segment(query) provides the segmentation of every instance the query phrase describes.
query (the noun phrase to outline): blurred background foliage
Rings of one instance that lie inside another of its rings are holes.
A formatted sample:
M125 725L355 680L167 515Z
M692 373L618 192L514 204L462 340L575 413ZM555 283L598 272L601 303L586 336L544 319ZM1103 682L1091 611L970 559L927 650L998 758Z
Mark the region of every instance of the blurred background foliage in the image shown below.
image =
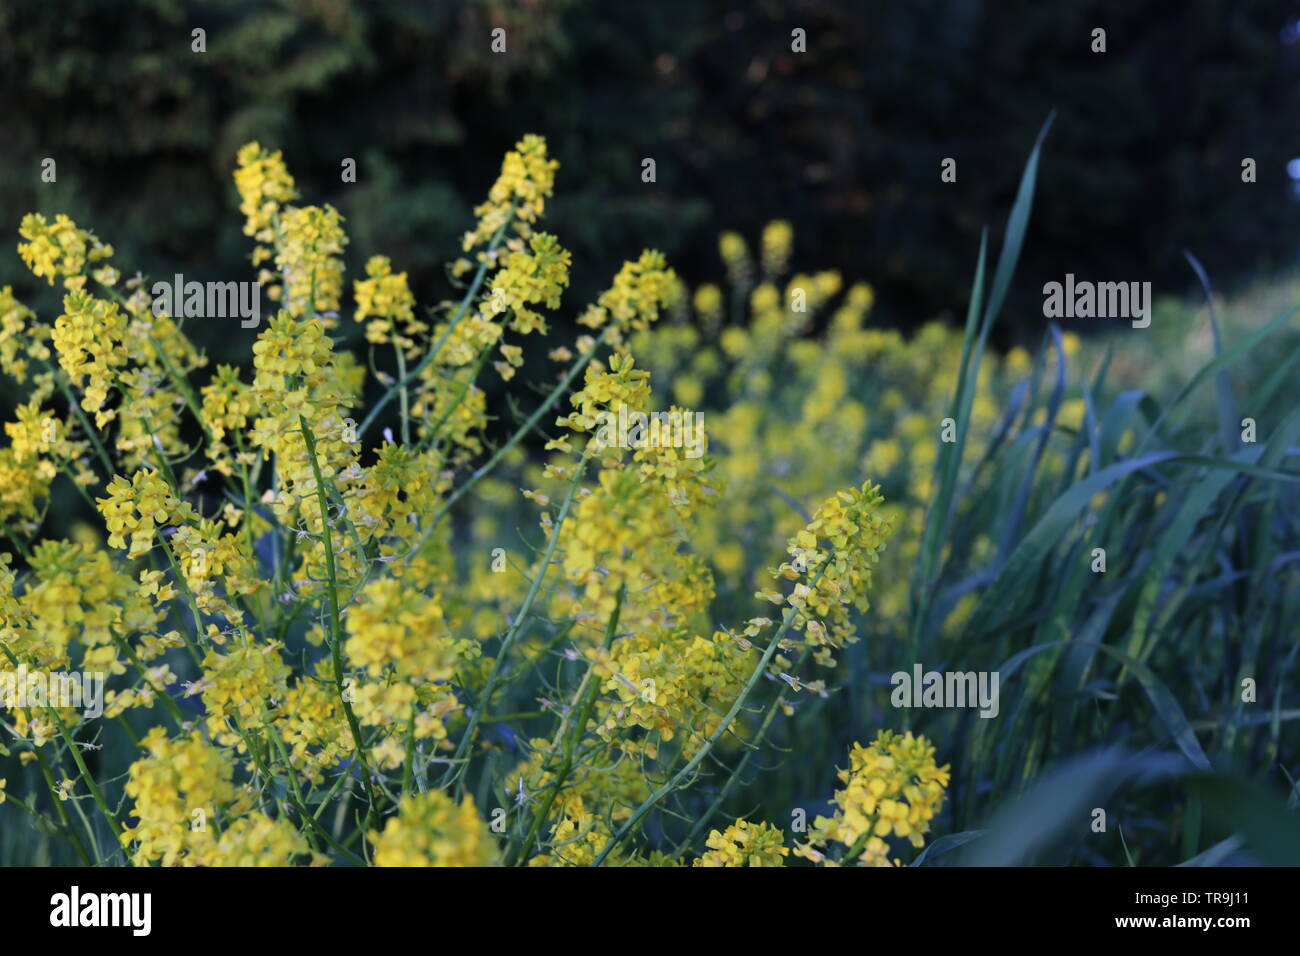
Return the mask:
M960 318L980 229L1009 207L1024 156L1049 109L1059 108L1025 257L1003 330L1007 337L1034 341L1041 332L1040 285L1061 275L1153 281L1157 294L1179 294L1195 286L1180 250L1191 247L1224 290L1294 259L1298 210L1286 164L1297 151L1294 123L1300 112L1300 4L1278 0L1216 0L1131 4L1086 0L797 0L625 2L621 0L94 0L90 2L0 2L0 208L11 231L25 211L66 212L116 245L124 268L224 280L250 274L230 176L237 147L252 138L284 151L304 197L335 204L349 220L351 277L360 275L361 251L389 254L427 304L447 294L444 267L510 146L526 131L544 133L562 165L547 224L575 254L566 315L599 292L621 261L647 246L661 248L690 282L717 274L717 231L727 227L752 236L773 217L793 223L805 261L874 283L880 322L910 329L930 318ZM37 290L15 255L0 257L0 280L42 309L58 307L52 290ZM195 330L216 361L248 344L225 329ZM940 182L940 161L957 158L958 182ZM1092 28L1107 29L1107 53L1090 52ZM57 160L57 184L39 181L44 157ZM1241 183L1241 159L1257 161L1258 183ZM358 160L357 183L340 182L344 157ZM490 32L507 29L507 53L491 53ZM640 181L644 157L657 160L657 183ZM190 51L194 28L206 29L207 53ZM807 32L807 53L790 52L795 27Z

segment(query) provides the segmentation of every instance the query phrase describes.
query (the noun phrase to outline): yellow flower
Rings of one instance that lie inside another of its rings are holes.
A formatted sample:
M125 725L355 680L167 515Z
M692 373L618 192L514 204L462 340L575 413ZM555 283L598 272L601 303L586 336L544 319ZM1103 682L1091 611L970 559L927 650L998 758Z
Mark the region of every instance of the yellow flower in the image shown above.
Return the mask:
M157 531L162 526L184 520L192 509L175 497L170 487L156 470L149 469L135 472L130 480L118 475L114 476L107 489L109 495L96 501L104 518L110 547L126 549L128 534L130 538L128 557L133 558L146 554L153 548Z
M705 284L697 287L693 300L694 309L706 327L714 328L720 323L723 312L723 300L721 290L714 284Z
M192 852L187 862L199 866L248 867L281 867L293 865L295 858L309 854L309 847L305 838L286 818L272 819L259 810L239 817L218 834L213 845L206 844ZM329 861L327 857L317 857L317 862Z
M727 268L728 279L732 285L745 289L751 284L753 269L747 245L742 237L737 233L728 231L720 235L719 242L719 252Z
M387 342L394 336L399 322L406 340L398 343L404 346L409 345L412 337L427 329L424 323L416 320L414 313L415 299L409 288L406 272L393 274L391 260L383 256L373 256L366 264L367 279L354 281L354 291L357 307L354 318L359 322L371 318L366 330L367 340L375 345Z
M49 358L48 341L51 335L48 326L35 321L36 315L14 297L10 286L4 286L0 291L0 368L21 384L26 380L29 364L32 359L43 361ZM39 393L32 396L34 400L43 397Z
M451 638L445 622L443 609L438 598L422 595L397 579L390 577L372 581L361 593L346 622L348 636L343 648L350 662L376 678L390 666L395 666L401 674L424 681L441 681L451 678L459 661L469 652L469 645Z
M242 146L237 155L237 168L234 174L235 184L241 198L241 211L245 217L244 235L256 238L259 242L268 243L273 240L269 232L275 214L281 205L296 197L294 180L287 170L280 151L270 153L254 141Z
M147 754L131 765L125 792L134 802L131 815L139 822L122 830L122 846L136 845L132 859L140 866L160 861L164 866L189 865L199 861L217 845L220 816L227 811L240 815L250 809L232 781L233 767L216 748L204 742L198 730L172 741L162 727L154 727L140 743Z
M381 867L445 867L492 866L497 860L497 847L469 796L458 806L442 791L430 790L402 798L397 815L389 818L382 833L371 833L370 838L374 846L374 864Z
M513 212L516 229L520 235L528 236L529 226L543 215L546 199L552 196L555 170L559 167L558 161L548 158L545 138L529 133L504 157L500 175L491 188L486 202L475 208L474 213L479 220L474 230L465 234L462 242L463 250L467 252L489 240Z
M27 214L21 221L19 233L27 242L18 244L18 252L25 263L37 278L45 277L51 286L57 276L64 276L64 287L70 291L82 289L85 283L84 271L87 265L112 256L113 248L99 242L92 233L78 228L68 216L62 214L56 215L53 225L41 214Z
M119 370L128 363L128 355L124 344L127 328L127 318L115 303L106 302L80 291L74 291L64 297L64 312L55 321L52 340L59 357L59 362L74 387L85 388L81 406L86 411L95 413L97 426L102 427L116 416L116 412L105 407L111 389L117 383Z
M281 237L276 263L285 280L284 307L292 316L310 318L339 311L343 286L342 250L348 241L342 227L343 217L331 206L288 207L280 217Z
M761 248L763 271L769 275L779 275L784 273L788 267L793 235L792 226L786 221L774 221L768 223L762 232Z
M203 677L194 687L201 690L203 703L208 715L209 730L220 742L233 744L240 741L240 735L230 730L232 726L247 729L261 727L274 717L273 702L284 700L289 669L281 657L277 644L239 646L224 654L211 649L202 661Z
M782 845L784 836L780 829L765 823L752 824L742 819L727 827L725 831L711 830L706 842L709 850L694 861L694 867L784 866L784 857L789 854L789 849Z
M563 289L568 285L571 254L560 246L556 237L546 233L536 233L529 238L526 252L521 240L513 240L502 266L492 277L490 293L485 297L481 310L484 317L490 319L507 311L511 313L510 329L523 334L532 332L547 333L545 318L530 306L543 303L549 309L559 308Z
M848 611L852 606L864 611L868 606L867 595L872 579L872 566L877 562L893 527L880 508L884 501L877 486L866 483L859 489L844 490L822 502L807 527L790 540L788 550L791 559L775 571L777 578L797 582L784 601L798 610L793 627L805 630L805 639L819 663L833 663L832 651L857 639ZM817 627L806 626L817 621Z
M797 854L821 862L827 843L836 842L859 852L858 865L890 867L889 847L884 838L894 835L905 838L915 847L922 847L930 821L940 810L949 780L948 766L938 767L934 759L935 750L926 738L882 730L870 745L853 744L850 754L850 766L837 774L843 786L833 796L838 810L829 818L817 816L807 843L796 850Z
M667 267L663 253L646 249L636 262L625 262L615 277L611 286L577 321L595 330L609 325L608 341L617 347L621 345L624 336L630 332L643 330L658 319L662 309L675 302L684 294L679 280L674 271Z
M629 411L638 411L647 407L650 397L649 372L635 368L635 360L632 355L622 356L616 354L610 357L608 371L597 361L590 362L584 373L584 386L569 398L576 411L567 416L557 419L556 425L570 428L578 432L595 430L602 412L616 411L620 405L626 405Z

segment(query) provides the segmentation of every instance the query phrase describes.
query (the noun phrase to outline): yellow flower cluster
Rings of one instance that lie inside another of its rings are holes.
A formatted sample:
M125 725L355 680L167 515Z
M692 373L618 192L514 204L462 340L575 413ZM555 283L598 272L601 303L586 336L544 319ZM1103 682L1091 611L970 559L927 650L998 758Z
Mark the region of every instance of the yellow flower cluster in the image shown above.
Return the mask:
M453 639L448 631L439 599L412 592L394 578L383 578L372 582L363 589L347 621L348 639L344 649L350 661L373 677L380 677L388 667L396 667L403 676L424 682L448 680L469 648Z
M389 818L382 833L371 833L370 838L374 846L374 864L381 867L447 867L490 866L496 862L495 843L469 797L458 805L442 792L432 790L425 793L402 798L396 816Z
M787 221L775 221L768 224L763 230L761 242L761 255L764 272L769 275L783 275L788 268L793 238L793 229Z
M282 295L280 289L268 290L272 299L282 298L284 307L291 316L313 318L321 315L332 328L341 303L344 267L341 257L347 238L342 227L343 218L334 207L328 206L287 207L280 218L280 238L275 262L284 281Z
M108 486L108 498L99 498L99 510L104 516L104 527L108 529L108 547L127 549L126 538L130 535L130 547L125 557L137 558L152 551L160 527L187 518L191 508L180 501L158 471L150 469L133 473L129 479L115 474Z
M554 177L559 161L548 158L546 143L542 137L530 134L524 137L504 158L500 174L490 190L486 202L475 208L474 213L478 220L476 228L465 235L462 242L463 249L467 252L488 241L512 218L520 235L528 236L530 225L538 220L544 212L545 202L553 193Z
M680 281L673 270L667 267L663 254L648 249L634 262L626 262L616 275L612 285L578 320L581 324L597 330L609 327L606 333L608 342L617 348L622 346L625 336L635 331L643 331L659 318L663 309L678 302L683 294Z
M129 360L124 343L128 321L116 303L108 302L76 290L65 297L64 311L54 323L52 340L59 357L59 363L74 386L85 389L81 404L84 410L95 413L97 426L102 428L116 416L116 411L105 407L111 390L116 382L116 372Z
M746 291L753 282L753 265L747 243L741 235L727 230L719 236L719 253L726 266L728 279L731 284Z
M555 821L548 834L551 852L538 854L528 861L531 867L591 865L617 828L630 814L630 808L645 798L649 791L648 782L636 764L630 759L619 760L558 780L554 771L562 757L553 741L533 738L527 745L532 752L528 760L505 777L503 795L519 809L527 811L553 787L562 783L562 790L557 793ZM636 859L623 851L612 857L613 864L633 863Z
M206 518L178 527L170 542L189 592L199 610L207 614L224 616L231 623L242 621L242 612L229 601L252 594L265 584L258 575L254 560L245 543L237 534L224 531L220 523ZM225 596L218 591L218 585L225 585Z
M37 321L34 313L14 297L11 286L0 287L0 369L21 384L26 381L30 364L34 360L40 365L47 363L51 355L48 344L51 335L49 327ZM38 380L31 398L35 401L43 400L52 385L43 385Z
M124 672L115 640L140 631L146 636L135 648L137 658L149 661L162 651L153 633L161 617L151 606L147 590L115 567L107 551L77 543L47 539L33 548L29 560L32 572L21 595L14 596L9 584L8 610L0 620L11 651L25 664L43 668L62 668L71 663L75 646L81 646L82 663L116 675Z
M523 334L534 332L546 335L547 328L544 316L530 306L540 304L549 309L558 309L563 289L568 285L571 254L560 246L556 237L547 233L535 233L528 238L526 247L522 240L513 240L507 244L509 249L500 268L493 274L491 293L485 300L482 310L483 317L490 319L506 312L511 312L510 326L513 331Z
M296 517L302 498L309 503L302 516L313 530L319 530L319 514L314 505L316 479L302 424L305 419L315 438L317 462L324 478L341 487L360 475L356 462L360 439L348 424L345 411L351 400L349 382L334 354L332 344L319 319L298 320L282 310L260 334L253 347L255 374L252 387L261 414L254 423L250 441L268 458L275 454L284 488L274 499L275 512L283 521Z
M356 749L347 724L339 692L333 684L328 660L322 660L314 671L300 675L296 683L287 690L274 728L287 748L289 762L296 772L314 784L321 784L327 772L350 758Z
M630 355L624 356L617 354L610 356L608 370L597 361L590 362L584 374L584 385L569 398L576 411L556 420L557 426L570 428L577 432L594 431L601 413L617 410L622 404L632 411L640 411L648 406L650 397L649 372L635 367L635 359Z
M270 247L275 241L274 228L279 211L283 205L296 197L295 184L285 165L280 151L268 152L256 142L249 142L238 151L234 181L241 200L241 212L245 218L244 234L253 238L259 244L251 258L255 267L271 257Z
M406 272L394 274L390 258L383 256L372 256L366 264L367 279L354 281L354 293L357 305L354 317L357 322L371 319L366 328L367 342L380 345L393 339L401 348L410 348L416 335L426 331L427 327L415 318L414 311L415 299L409 287ZM400 327L400 336L394 337Z
M790 594L758 593L778 605L787 603L798 611L795 627L803 629L807 645L819 663L830 666L834 663L832 651L856 640L849 608L867 609L872 570L893 527L881 514L882 497L877 486L865 483L861 488L842 491L828 499L815 511L812 521L789 542L788 552L791 559L774 572L778 577L796 582Z
M101 243L93 234L78 228L73 220L64 214L57 215L52 224L41 214L27 214L21 221L19 233L27 241L19 244L18 251L22 259L35 276L46 279L52 286L56 277L63 276L65 288L71 291L83 289L86 280L83 274L87 266L111 257L114 251L112 247Z
M169 739L163 729L156 726L140 743L148 755L131 764L125 793L134 801L132 813L138 822L122 831L123 847L134 846L133 859L137 865L239 866L243 865L284 866L310 851L303 836L283 819L273 820L253 807L254 794L233 784L233 768L219 750L204 742L197 731L176 740Z
M344 649L350 664L369 677L356 691L355 709L359 720L368 726L395 729L410 727L413 739L441 741L447 736L445 720L462 706L446 685L460 666L476 657L479 649L476 642L454 638L448 629L440 599L423 595L393 577L372 581L360 593L346 620L347 638ZM376 759L385 767L399 766L405 755L405 745L397 735L389 735L376 749Z
M816 817L807 843L800 846L795 853L817 862L825 862L827 845L838 842L856 856L859 866L899 866L897 859L891 864L886 839L892 835L907 839L915 847L922 847L930 822L942 805L949 778L949 768L936 766L934 747L924 738L882 730L870 745L855 744L850 752L850 766L837 775L844 786L833 795L838 809L831 817Z
M603 689L607 695L604 718L597 731L608 740L618 740L620 748L629 753L644 753L652 759L658 755L660 741L669 742L684 728L704 736L714 731L719 719L717 709L732 702L741 688L740 676L752 669L756 655L737 644L730 636L721 631L708 638L671 632L655 632L630 636L618 642L608 660L598 659L594 672L604 679ZM639 727L650 733L649 742L631 740L625 731Z
M760 748L775 716L793 713L798 690L827 691L800 671L801 652L824 665L857 636L887 537L900 526L914 558L915 520L881 494L886 481L908 505L928 462L924 448L937 390L906 387L952 358L952 338L926 332L913 342L863 327L871 290L849 287L816 341L808 330L843 291L838 273L787 276L793 232L785 222L764 230L757 267L741 236L720 242L733 287L688 289L654 250L627 262L580 318L581 335L548 351L570 367L518 425L493 407L479 377L491 360L505 381L526 365L517 335L545 334L569 284L571 253L538 226L558 168L540 137L527 136L506 157L452 275L467 277L461 302L438 302L421 321L407 275L376 254L350 290L369 345L392 344L364 361L330 336L344 307L344 220L332 206L300 206L282 157L253 142L239 151L235 180L256 269L283 305L252 343L251 375L231 364L212 369L175 320L153 312L143 276L119 285L108 247L64 217L23 219L21 255L36 276L66 286L62 314L49 326L0 289L0 370L35 387L5 427L0 457L0 529L22 558L0 555L0 667L88 668L109 675L105 713L145 732L134 763L70 770L61 732L87 733L75 709L5 712L23 759L49 761L49 800L88 808L95 774L130 813L121 848L137 865L287 865L341 860L385 866L592 865L776 866L790 855L781 829L742 818L700 840L726 793L689 790L696 780L743 773L746 747ZM851 753L833 818L819 819L800 855L823 862L886 861L890 836L921 843L948 781L926 741L885 734ZM53 486L62 476L99 509L102 527L75 529L75 541L38 540ZM716 395L732 400L704 429L642 442L610 427L611 417L653 415L684 422ZM766 597L783 612L720 628L715 619L751 605L763 558L786 550ZM704 814L671 853L682 826L664 798L664 782L682 809ZM879 401L856 393L868 367L881 369ZM540 536L521 519L520 490L540 507ZM525 439L553 419L560 430L534 455ZM892 567L884 600L901 591L904 574ZM977 386L976 416L993 414L983 384ZM367 414L360 396L383 394ZM802 502L824 502L805 520Z
M97 500L104 519L110 548L128 549L128 558L134 558L146 554L154 547L159 528L188 519L192 509L176 497L172 489L155 469L136 471L130 479L115 475L107 488L108 496Z
M242 446L242 434L248 423L257 414L257 401L250 387L240 380L240 371L232 366L220 365L215 368L213 378L202 390L202 414L212 440L205 450L217 471L228 476L237 473L237 463L230 455L230 449L226 441L228 435L233 435ZM245 468L253 463L252 455L245 453L238 463Z
M742 819L727 827L725 831L711 830L706 842L709 850L694 861L694 866L703 867L784 866L784 858L791 852L783 845L784 835L780 829L765 823L753 824Z
M230 745L242 745L241 735L251 729L263 726L275 717L273 710L285 699L289 669L282 659L279 647L272 643L235 647L226 653L210 649L202 662L204 677L190 688L190 693L201 693L207 716L208 729L215 739Z

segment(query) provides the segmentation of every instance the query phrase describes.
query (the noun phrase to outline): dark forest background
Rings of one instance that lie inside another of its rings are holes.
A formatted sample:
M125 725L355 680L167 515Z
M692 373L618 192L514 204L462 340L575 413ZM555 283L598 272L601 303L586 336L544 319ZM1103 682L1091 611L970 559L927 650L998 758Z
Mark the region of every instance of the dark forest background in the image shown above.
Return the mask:
M766 220L786 218L796 227L796 267L836 269L877 286L880 321L904 327L963 312L981 227L1000 230L1033 137L1053 106L1060 111L1045 150L1031 233L1002 331L1035 339L1042 331L1040 284L1064 274L1154 282L1157 294L1189 291L1195 281L1180 252L1192 248L1223 289L1292 263L1300 240L1297 201L1286 163L1299 154L1300 4L1282 0L1074 0L756 0L749 2L586 0L228 0L0 0L0 216L13 241L24 211L66 212L116 246L123 271L227 279L250 275L231 176L235 149L250 138L284 151L306 202L335 204L348 219L350 278L370 253L383 252L409 272L422 303L447 295L444 270L507 150L525 131L543 132L562 165L547 224L573 252L575 267L566 316L600 291L620 262L648 246L661 248L689 281L720 277L716 233L730 227L754 240ZM0 258L0 278L38 307L57 308L12 254ZM490 52L490 30L507 28L508 53ZM358 160L358 183L339 181L344 156ZM958 182L940 183L941 159L958 160ZM58 161L57 184L39 182L44 157ZM1258 161L1258 183L1241 182L1242 157ZM656 158L658 182L641 182L642 158ZM1092 28L1107 30L1107 53L1090 51ZM190 52L193 28L207 30L207 53ZM807 31L807 53L791 53L792 29ZM223 346L215 329L206 345L220 359Z

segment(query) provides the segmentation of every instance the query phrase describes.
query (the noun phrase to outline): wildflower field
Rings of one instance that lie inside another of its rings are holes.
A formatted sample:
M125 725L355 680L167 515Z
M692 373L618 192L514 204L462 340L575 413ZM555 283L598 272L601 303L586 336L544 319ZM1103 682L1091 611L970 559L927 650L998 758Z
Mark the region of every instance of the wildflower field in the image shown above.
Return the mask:
M0 446L0 863L88 865L707 866L1300 864L1298 753L1300 330L1291 287L1268 315L1256 299L1158 303L1150 329L1081 340L1048 323L1037 351L991 345L1031 218L1043 137L1030 155L1005 226L974 250L964 328L934 322L905 334L874 323L872 278L817 270L783 220L755 235L721 234L716 282L688 286L659 251L634 249L594 302L569 301L571 253L546 227L547 205L566 183L542 136L523 135L447 259L445 302L416 302L401 263L367 248L363 275L345 276L346 221L302 195L280 149L250 141L233 169L254 280L275 307L240 338L241 362L212 365L186 334L188 289L117 256L102 224L31 213L17 222L21 264L62 295L62 311L42 316L0 289L0 370L26 391ZM56 536L52 507L71 493L97 518ZM577 337L550 329L576 316Z

